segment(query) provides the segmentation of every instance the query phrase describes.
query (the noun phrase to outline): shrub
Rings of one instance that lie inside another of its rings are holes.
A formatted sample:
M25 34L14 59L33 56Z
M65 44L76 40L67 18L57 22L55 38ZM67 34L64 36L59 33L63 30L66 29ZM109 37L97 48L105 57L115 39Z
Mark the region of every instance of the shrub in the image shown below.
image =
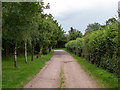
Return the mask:
M81 38L77 38L76 40L72 40L68 42L65 46L68 50L74 53L79 56L81 56L82 52L83 44L83 40L85 39Z
M118 74L118 55L117 57L118 53L118 24L116 23L114 23L108 26L106 26L106 28L101 30L97 30L93 32L94 31L87 31L84 36L83 38L78 38L75 40L70 41L65 45L68 50L75 53L79 56L82 56L86 58L90 63L95 64L97 65L95 66L101 67L109 71L110 72Z

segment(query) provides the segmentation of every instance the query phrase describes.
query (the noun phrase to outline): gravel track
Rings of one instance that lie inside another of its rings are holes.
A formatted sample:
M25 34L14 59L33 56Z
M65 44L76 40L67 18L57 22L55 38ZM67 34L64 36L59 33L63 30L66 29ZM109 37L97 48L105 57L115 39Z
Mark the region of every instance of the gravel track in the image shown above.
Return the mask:
M54 54L50 61L48 61L43 69L41 69L41 71L36 75L34 77L29 83L24 86L24 88L58 88L60 85L60 78L61 80L60 74L62 70L63 73L63 78L64 76L63 80L64 82L62 86L65 86L62 88L100 88L97 85L96 81L95 81L90 77L88 75L80 66L76 61L70 54L63 50L54 50Z

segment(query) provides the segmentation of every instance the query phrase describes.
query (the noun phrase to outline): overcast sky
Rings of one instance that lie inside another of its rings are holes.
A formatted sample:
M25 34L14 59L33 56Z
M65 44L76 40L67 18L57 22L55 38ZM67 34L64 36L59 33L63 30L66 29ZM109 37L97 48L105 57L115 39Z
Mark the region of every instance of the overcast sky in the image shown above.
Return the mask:
M117 16L118 5L118 1L120 1L120 0L44 0L45 4L48 3L50 3L50 9L46 10L44 10L44 12L49 14L49 13L53 15L54 17L58 22L58 23L62 25L62 27L66 32L70 30L70 27L72 27L76 29L81 31L84 35L85 31L86 27L87 29L87 25L92 23L97 22L101 24L105 24L106 20L108 20L110 18L115 17L115 19L118 15Z

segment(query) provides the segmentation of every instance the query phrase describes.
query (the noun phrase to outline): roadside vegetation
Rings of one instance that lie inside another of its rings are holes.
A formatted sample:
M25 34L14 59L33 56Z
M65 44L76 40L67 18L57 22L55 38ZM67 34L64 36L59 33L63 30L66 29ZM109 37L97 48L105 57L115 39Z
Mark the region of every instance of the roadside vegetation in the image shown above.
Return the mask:
M39 72L41 68L45 65L45 62L49 60L52 56L53 54L53 50L51 53L52 48L55 47L63 45L65 45L60 43L66 43L66 41L64 33L65 33L61 26L58 23L51 14L45 14L43 11L46 9L50 9L49 2L46 6L44 3L45 2L2 2L2 87L5 88L22 88L26 83L32 79L35 74Z
M71 54L74 59L78 62L85 72L86 71L89 75L90 76L95 80L96 80L97 84L98 82L99 87L104 88L118 88L118 78L115 74L111 73L104 69L100 67L98 67L95 65L88 62L85 58L79 57L73 53L65 49L64 50Z
M60 77L60 86L57 88L65 88L64 81L65 77L64 79L64 73L61 68Z
M119 53L118 54L119 38L118 39L119 32L118 34L119 28L118 29L119 24L118 21L114 18L112 18L106 21L106 25L101 25L97 23L91 24L88 25L85 34L81 37L76 37L74 33L72 37L74 39L69 39L68 43L65 44L66 49L71 52L78 56L78 57L74 56L75 57L76 57L78 62L84 65L81 66L84 66L88 69L84 69L87 70L93 74L90 74L102 80L99 81L105 84L105 87L112 87L114 88L118 86L119 67L118 63L119 61L118 57ZM76 31L71 29L71 31L69 31L69 36L67 37L71 38L70 32L76 32ZM83 57L81 58L77 58L79 57ZM77 38L74 38L75 37ZM101 69L98 69L99 68Z
M74 53L78 56L83 57L91 63L97 65L95 66L103 68L110 72L116 74L117 76L119 72L118 63L118 48L119 44L118 39L119 41L118 37L119 33L118 35L119 27L118 29L118 24L117 19L116 21L113 17L113 19L108 19L110 20L106 21L106 25L97 27L98 28L93 27L89 25L87 29L86 28L86 33L81 37L76 38L72 40L71 40L65 45L66 49ZM98 23L97 25L99 25Z
M2 80L3 78L2 84L2 88L23 88L25 85L26 84L31 80L32 80L35 75L42 69L43 66L44 68L45 63L50 60L50 58L54 55L52 54L54 53L52 49L51 53L50 53L47 55L41 55L41 57L37 59L36 57L33 63L31 60L31 56L29 54L28 59L28 61L27 66L24 62L24 56L19 56L18 59L18 67L16 68L14 67L13 58L15 57L10 57L8 58L4 57L2 61L2 70L3 68L2 75Z
M65 33L61 26L58 23L51 14L45 14L43 13L44 9L49 9L49 4L45 6L44 3L45 2L38 3L40 2L3 2L2 5L3 9L2 16L2 28L3 32L2 39L3 43L2 44L2 55L6 57L13 56L14 54L13 62L14 60L14 66L17 67L18 67L17 62L17 56L22 54L23 55L25 56L25 62L27 65L27 55L31 55L31 61L34 61L34 54L37 54L37 58L39 58L42 54L45 55L51 52L52 47L61 46L59 43L65 43L66 41L64 33Z
M2 73L2 87L5 88L19 88L23 87L26 83L32 79L35 74L39 72L41 68L45 65L45 62L49 60L52 57L53 53L52 49L55 48L56 49L67 48L64 50L70 51L71 55L79 62L85 71L86 71L105 87L110 88L117 88L118 86L119 67L118 63L119 63L118 57L120 54L118 49L120 44L119 33L120 24L118 22L115 18L111 18L107 20L105 25L100 25L99 23L95 23L91 24L88 25L84 35L82 34L80 30L77 30L72 27L70 29L68 33L70 34L65 34L65 32L60 24L54 18L51 14L45 14L44 11L46 9L50 9L50 7L49 3L45 6L44 2L2 2ZM61 86L63 82L61 78Z

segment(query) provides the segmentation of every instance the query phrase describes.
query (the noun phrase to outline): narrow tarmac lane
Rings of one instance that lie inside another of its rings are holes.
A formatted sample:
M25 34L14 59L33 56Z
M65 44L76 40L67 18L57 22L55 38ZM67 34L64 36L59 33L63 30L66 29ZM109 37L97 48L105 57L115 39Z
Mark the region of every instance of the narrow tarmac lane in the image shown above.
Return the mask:
M70 54L63 50L54 50L54 54L50 61L46 63L45 67L43 67L39 73L26 85L25 86L24 88L56 88L60 87L60 82L61 78L60 73L63 72L63 80L64 82L62 86L64 87L62 88L98 88L97 83L89 77L85 71L83 70L82 69L78 63L76 61Z

